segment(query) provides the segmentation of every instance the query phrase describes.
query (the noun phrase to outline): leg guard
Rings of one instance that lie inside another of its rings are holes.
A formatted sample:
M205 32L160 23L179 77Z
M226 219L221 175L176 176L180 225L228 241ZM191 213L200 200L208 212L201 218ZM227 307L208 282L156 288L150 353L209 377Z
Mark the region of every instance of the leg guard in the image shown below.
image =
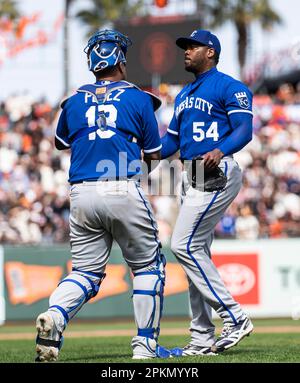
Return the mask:
M50 306L48 310L51 314L58 330L62 333L70 319L72 319L81 308L88 300L97 295L101 283L105 276L105 274L97 274L73 269L71 273L61 281L50 297L49 302Z
M159 260L146 268L140 269L134 272L133 287L133 301L135 320L138 330L137 336L133 338L132 345L135 359L142 357L156 357L156 351L157 341L160 330L160 321L162 313L163 303L163 296L165 280L165 274L164 270L165 266L165 257L161 254Z
M37 362L47 362L56 361L63 342L63 338L62 334L69 320L76 315L76 314L84 304L98 293L100 285L106 274L97 274L73 269L69 275L60 282L58 286L52 294L49 300L50 306L46 312L39 315L36 322L37 334L36 342Z

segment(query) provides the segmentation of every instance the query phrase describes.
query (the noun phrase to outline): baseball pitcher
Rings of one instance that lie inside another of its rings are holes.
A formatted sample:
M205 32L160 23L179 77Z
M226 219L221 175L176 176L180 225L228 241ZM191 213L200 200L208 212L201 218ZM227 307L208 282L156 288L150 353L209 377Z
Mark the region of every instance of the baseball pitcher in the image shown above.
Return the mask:
M164 357L163 348L158 346L157 341L159 335L165 277L164 269L165 263L164 257L161 253L156 221L151 207L136 177L141 171L141 150L146 162L160 159L161 143L154 112L161 102L154 95L144 92L126 80L126 52L131 43L130 39L117 31L106 30L95 33L89 40L85 52L87 56L89 69L96 76L96 83L81 86L76 94L64 101L55 136L55 147L60 150L71 149L71 161L69 173L70 191L70 239L72 258L72 272L62 280L50 297L48 310L38 316L36 321L37 335L36 343L37 361L56 361L62 344L62 335L68 323L78 312L84 304L101 291L101 283L105 277L105 270L114 239L119 244L124 258L133 273L133 298L134 314L137 327L137 335L132 339L133 359Z
M214 229L223 214L239 192L242 182L241 171L232 154L238 152L252 139L252 94L244 84L217 70L221 47L218 38L207 30L195 30L190 36L177 39L176 44L185 51L185 70L195 75L195 81L184 87L175 99L174 114L166 135L162 139L162 158L167 158L180 149L181 160L190 164L184 175L185 193L173 234L171 244L172 250L188 276L190 302L192 314L190 343L182 349L173 349L175 355L212 355L230 348L252 332L253 326L250 320L226 288L211 258L210 248L212 243ZM223 320L224 324L221 336L215 340L215 327L212 321L212 307ZM197 171L202 169L198 174L205 176L197 179Z

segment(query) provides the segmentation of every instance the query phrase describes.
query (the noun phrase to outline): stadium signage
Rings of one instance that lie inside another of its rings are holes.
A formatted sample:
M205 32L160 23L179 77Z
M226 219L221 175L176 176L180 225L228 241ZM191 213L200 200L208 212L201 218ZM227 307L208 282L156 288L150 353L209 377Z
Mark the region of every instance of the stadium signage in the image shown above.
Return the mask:
M300 241L296 239L283 239L267 240L263 239L254 241L224 240L216 240L212 248L212 257L227 287L237 301L242 304L252 317L291 317L295 319L300 319L300 298L299 265ZM18 320L31 319L47 306L49 297L53 289L59 282L63 276L68 274L71 268L70 256L68 246L35 247L11 247L3 247L4 259L4 288L5 304L6 320ZM112 251L109 263L106 270L107 276L104 280L98 295L80 313L78 318L116 318L133 316L132 305L127 304L132 292L132 276L122 257L120 250L116 247ZM163 251L167 258L164 309L164 316L185 316L189 314L188 295L188 284L183 270L176 260L170 249L165 247Z

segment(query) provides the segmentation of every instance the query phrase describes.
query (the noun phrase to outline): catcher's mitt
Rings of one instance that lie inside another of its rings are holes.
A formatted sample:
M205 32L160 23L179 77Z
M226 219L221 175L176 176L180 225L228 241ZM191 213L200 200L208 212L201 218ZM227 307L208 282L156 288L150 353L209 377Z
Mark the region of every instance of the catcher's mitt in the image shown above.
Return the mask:
M212 169L205 168L204 163L202 157L196 157L192 160L188 161L188 165L186 170L187 172L187 176L189 184L194 188L200 191L210 192L219 191L223 190L225 187L227 182L227 178L222 170L218 166Z

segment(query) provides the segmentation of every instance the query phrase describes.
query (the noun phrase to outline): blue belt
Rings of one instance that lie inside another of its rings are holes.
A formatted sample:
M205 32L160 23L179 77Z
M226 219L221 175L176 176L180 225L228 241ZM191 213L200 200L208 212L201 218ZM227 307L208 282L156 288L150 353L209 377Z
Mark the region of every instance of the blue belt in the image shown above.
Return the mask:
M135 175L130 175L122 177L116 176L118 177L111 177L100 179L102 178L92 179L86 179L74 181L70 182L71 187L72 186L75 184L80 184L86 182L101 182L116 181L120 181L129 180L137 174L133 174Z

